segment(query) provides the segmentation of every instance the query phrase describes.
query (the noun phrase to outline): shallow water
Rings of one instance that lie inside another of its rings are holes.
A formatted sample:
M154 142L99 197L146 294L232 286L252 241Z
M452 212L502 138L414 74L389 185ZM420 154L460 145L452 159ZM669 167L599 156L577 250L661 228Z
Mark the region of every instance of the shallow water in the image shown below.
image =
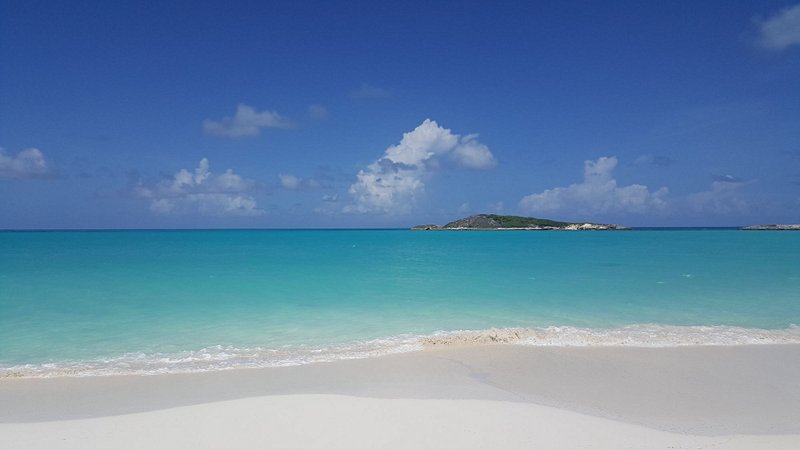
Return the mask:
M528 330L515 343L534 345L682 345L800 341L795 324L800 324L800 233L723 230L649 230L620 232L415 232L404 230L229 230L198 231L0 232L0 375L150 373L291 364L419 349L427 337L453 331L510 328ZM529 338L538 332L552 336L546 340Z

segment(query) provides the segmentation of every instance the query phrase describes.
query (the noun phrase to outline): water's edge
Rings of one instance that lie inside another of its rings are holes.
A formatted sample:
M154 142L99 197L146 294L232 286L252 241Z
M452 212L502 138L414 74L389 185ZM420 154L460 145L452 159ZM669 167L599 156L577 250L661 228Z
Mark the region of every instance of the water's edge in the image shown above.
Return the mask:
M148 375L215 371L242 368L260 368L289 366L349 359L361 359L447 346L494 344L558 347L652 347L719 346L774 344L800 344L800 326L792 325L784 329L765 329L722 326L685 326L642 324L609 329L549 326L541 328L495 328L480 330L441 331L427 335L402 335L379 339L326 346L301 346L273 348L241 348L219 345L191 351L153 354L131 353L112 358L81 361L68 361L0 367L0 378L36 378L126 375Z

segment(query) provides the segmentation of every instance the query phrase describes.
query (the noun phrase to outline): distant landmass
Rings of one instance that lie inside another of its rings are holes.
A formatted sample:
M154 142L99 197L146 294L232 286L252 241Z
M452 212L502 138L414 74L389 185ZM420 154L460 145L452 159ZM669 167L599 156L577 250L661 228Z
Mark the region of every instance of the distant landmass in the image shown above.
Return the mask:
M488 214L479 214L453 221L442 226L430 224L413 226L411 230L626 230L631 229L620 225L580 222L566 222L529 217Z
M800 231L800 224L772 224L770 225L757 225L741 227L740 230L746 230L750 231L757 230L770 230L793 231Z

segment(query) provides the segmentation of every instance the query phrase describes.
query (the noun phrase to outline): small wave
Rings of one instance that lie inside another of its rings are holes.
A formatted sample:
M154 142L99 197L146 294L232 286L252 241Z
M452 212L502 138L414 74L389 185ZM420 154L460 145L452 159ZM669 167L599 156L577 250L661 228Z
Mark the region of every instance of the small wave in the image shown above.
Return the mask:
M349 359L361 359L391 354L423 350L416 336L398 336L392 338L371 340L347 344L314 347L304 346L274 348L242 348L220 345L208 347L198 350L173 353L128 353L117 357L84 361L16 365L9 367L0 367L0 378L14 378L29 377L44 378L66 376L74 377L116 375L153 375L171 373L187 373L226 370L240 368L260 368L289 366Z
M774 330L721 326L676 326L647 324L604 329L557 326L537 328L496 328L481 330L442 331L427 335L404 335L358 342L325 346L301 346L274 348L242 348L218 345L197 350L174 353L131 353L112 358L80 361L18 365L0 368L0 378L34 377L38 378L119 375L148 375L215 371L242 368L261 368L287 366L351 359L361 359L449 346L500 344L560 347L618 346L639 347L719 346L770 344L800 344L800 327L792 325L785 329Z

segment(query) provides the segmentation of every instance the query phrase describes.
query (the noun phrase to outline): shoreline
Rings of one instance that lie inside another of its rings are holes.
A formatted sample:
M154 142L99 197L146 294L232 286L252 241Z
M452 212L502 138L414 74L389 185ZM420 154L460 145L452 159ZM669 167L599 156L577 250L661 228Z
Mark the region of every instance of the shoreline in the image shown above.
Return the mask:
M581 328L570 326L552 326L537 328L491 328L476 330L439 331L428 334L404 334L368 340L313 346L288 346L273 348L260 347L244 348L219 345L200 349L171 353L131 353L113 357L90 360L53 362L0 367L0 379L82 377L133 375L183 374L233 370L285 367L358 359L371 359L388 355L411 353L433 349L492 344L531 347L580 348L659 348L709 346L768 345L800 345L800 327L794 324L782 329L747 328L732 326L692 326L640 324L611 328Z
M347 360L299 366L166 375L0 380L0 440L0 448L27 436L32 448L59 447L59 438L72 435L72 448L102 446L93 441L83 441L69 433L96 431L114 424L112 436L123 436L137 423L158 423L164 420L181 423L189 417L222 415L233 420L246 420L255 410L274 419L280 409L290 414L320 414L302 425L311 429L324 429L337 421L338 411L347 410L376 427L419 426L418 420L441 421L445 429L451 419L445 414L463 414L464 423L485 419L522 440L508 445L521 447L537 436L555 439L546 428L534 437L518 421L549 420L557 416L570 421L561 428L589 426L602 436L617 427L629 437L639 434L642 440L632 440L633 447L649 446L652 439L668 442L743 442L742 448L766 445L779 448L797 447L800 439L800 344L737 346L696 346L661 348L614 347L534 347L507 345L459 346L357 360ZM282 446L315 446L287 430L272 427L267 420L262 426L289 439ZM380 421L383 413L400 415L398 423ZM426 412L439 408L445 416L428 417ZM251 444L265 437L253 430ZM442 445L445 436L427 436ZM621 445L621 441L607 442L606 449ZM180 443L180 434L166 438ZM554 441L551 448L571 441ZM166 433L186 433L178 428ZM515 423L511 430L502 427Z

